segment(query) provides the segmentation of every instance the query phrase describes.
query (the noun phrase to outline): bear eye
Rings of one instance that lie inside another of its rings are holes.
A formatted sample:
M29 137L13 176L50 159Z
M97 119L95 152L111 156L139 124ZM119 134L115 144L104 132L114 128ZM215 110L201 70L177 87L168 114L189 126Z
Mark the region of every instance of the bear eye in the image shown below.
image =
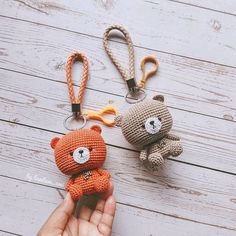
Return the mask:
M90 152L93 150L93 147L89 146L91 147L88 148Z
M158 120L161 121L162 121L162 118L159 117Z
M73 152L70 152L70 155L73 156Z

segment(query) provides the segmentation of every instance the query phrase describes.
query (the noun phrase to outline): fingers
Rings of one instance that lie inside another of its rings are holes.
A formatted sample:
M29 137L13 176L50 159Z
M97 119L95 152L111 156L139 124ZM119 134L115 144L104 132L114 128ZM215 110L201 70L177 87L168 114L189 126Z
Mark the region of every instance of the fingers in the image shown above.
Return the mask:
M102 194L101 198L105 200L110 196L113 194L114 186L111 181L109 187L108 191L106 191L106 192Z
M104 211L102 215L100 223L98 224L98 228L99 232L105 236L110 236L113 222L114 217L116 208L116 202L114 196L110 196L106 201L104 207Z
M90 208L83 206L81 209L82 219L80 214L80 219L88 220L92 223L96 225L98 225L101 219L103 212L105 204L105 199L112 195L113 191L114 188L112 183L110 183L110 186L107 192L103 193L100 197L100 198L97 202L94 210L93 212ZM83 213L82 214L82 210L87 211Z
M101 223L107 224L106 225L111 227L112 225L115 213L116 206L116 202L114 196L110 196L106 201L105 203L103 215L101 221Z
M50 235L54 235L53 233L63 231L65 228L67 223L73 212L75 204L74 203L69 193L68 192L64 200L53 212L49 217L45 224L42 227L38 234L39 235L43 235L50 232L53 234Z
M80 210L79 217L79 219L87 221L89 221L93 211L88 207L84 205L83 205Z
M105 200L101 199L99 200L98 201L96 207L91 216L90 221L92 223L96 225L98 225L101 220L103 213L105 204Z

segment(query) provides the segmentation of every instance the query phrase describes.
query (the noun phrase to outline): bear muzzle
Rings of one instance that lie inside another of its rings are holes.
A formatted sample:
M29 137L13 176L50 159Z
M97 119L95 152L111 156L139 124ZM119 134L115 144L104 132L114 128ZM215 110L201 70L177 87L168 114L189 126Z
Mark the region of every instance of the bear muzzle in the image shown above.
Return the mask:
M162 124L160 120L160 118L156 117L151 117L147 119L145 123L145 129L147 132L147 133L151 134L155 134L159 132L162 126Z
M83 164L87 162L90 158L90 154L89 150L85 147L78 147L78 148L74 150L73 154L73 158L75 162L79 164Z

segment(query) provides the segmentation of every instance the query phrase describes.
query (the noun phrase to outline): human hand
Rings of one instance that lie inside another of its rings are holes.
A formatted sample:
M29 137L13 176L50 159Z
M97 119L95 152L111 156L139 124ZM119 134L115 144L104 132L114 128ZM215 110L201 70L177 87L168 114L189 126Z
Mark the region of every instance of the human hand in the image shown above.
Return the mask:
M97 202L95 209L93 210L88 207L83 205L80 210L79 216L77 219L73 214L75 208L75 204L71 198L70 194L68 192L64 200L54 211L42 227L36 236L62 236L66 235L71 236L110 236L111 234L113 221L115 213L116 206L116 202L114 196L112 195L113 191L113 187L110 183L110 188L107 192L103 194Z

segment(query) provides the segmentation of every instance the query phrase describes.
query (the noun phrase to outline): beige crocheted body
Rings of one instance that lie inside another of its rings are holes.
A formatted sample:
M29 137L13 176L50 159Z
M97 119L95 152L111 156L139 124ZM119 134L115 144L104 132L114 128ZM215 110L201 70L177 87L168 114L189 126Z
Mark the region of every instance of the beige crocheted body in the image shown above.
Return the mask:
M164 159L170 156L174 156L175 157L181 154L183 151L182 145L181 145L179 137L176 136L171 134L167 134L166 136L159 141L158 141L147 146L140 152L140 160L150 169L155 170L161 165L164 163Z
M126 111L124 115L117 116L115 120L116 121L116 125L121 127L123 135L124 135L127 141L137 147L140 151L140 160L150 169L155 170L164 163L164 158L167 158L169 156L177 156L181 154L183 150L182 146L180 142L180 138L174 135L169 133L172 127L172 117L164 103L164 97L159 95L150 100L148 99L142 102L136 104L131 107ZM146 126L146 124L152 122L156 122L155 126L161 125L158 130L153 130Z

